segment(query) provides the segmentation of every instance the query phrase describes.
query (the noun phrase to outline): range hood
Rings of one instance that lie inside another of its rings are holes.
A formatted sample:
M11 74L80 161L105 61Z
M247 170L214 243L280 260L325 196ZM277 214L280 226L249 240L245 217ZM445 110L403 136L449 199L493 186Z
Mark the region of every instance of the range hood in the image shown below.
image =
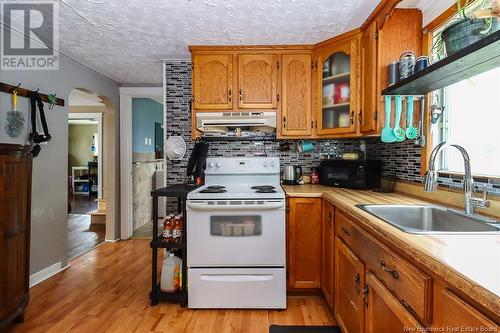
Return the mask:
M223 137L240 138L271 137L276 135L276 112L198 112L196 115L196 129L201 132L203 137Z

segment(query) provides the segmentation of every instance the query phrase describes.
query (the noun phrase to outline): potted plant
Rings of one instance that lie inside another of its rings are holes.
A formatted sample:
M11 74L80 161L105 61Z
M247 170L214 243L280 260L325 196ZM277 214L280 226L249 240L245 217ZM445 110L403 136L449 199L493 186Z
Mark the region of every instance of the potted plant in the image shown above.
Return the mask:
M436 37L432 50L439 60L444 55L451 55L496 31L500 28L498 17L500 13L500 0L495 0L487 1L483 0L479 3L475 1L466 0L464 4L461 0L456 1L458 17L451 20L447 25Z

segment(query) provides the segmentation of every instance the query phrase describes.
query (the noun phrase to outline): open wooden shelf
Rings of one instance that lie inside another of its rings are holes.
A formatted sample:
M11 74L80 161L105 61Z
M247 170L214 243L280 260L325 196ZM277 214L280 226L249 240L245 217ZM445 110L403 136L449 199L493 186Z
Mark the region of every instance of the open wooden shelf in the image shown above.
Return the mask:
M431 92L469 78L500 66L500 31L496 31L477 42L431 65L427 68L405 79L382 91L382 95L424 95Z

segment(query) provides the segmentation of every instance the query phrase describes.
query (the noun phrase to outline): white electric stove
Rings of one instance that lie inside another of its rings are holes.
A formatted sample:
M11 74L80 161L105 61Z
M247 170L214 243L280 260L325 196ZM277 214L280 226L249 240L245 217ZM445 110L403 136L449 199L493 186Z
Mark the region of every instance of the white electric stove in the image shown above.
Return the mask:
M285 195L279 183L280 176L279 159L274 157L253 157L251 158L208 158L205 185L189 193L187 199L187 225L188 307L193 308L286 308L285 239Z

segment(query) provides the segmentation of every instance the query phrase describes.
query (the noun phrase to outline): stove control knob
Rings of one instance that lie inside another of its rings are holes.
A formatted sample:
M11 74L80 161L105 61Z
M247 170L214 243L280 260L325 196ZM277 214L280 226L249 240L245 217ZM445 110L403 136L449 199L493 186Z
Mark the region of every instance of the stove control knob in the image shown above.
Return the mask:
M216 168L220 168L221 167L221 163L220 162L216 162Z
M275 165L274 161L272 161L271 160L270 165L273 169L275 166Z
M267 167L268 165L267 161L264 161L263 164L264 167Z
M208 168L213 168L214 166L214 162L210 162L208 166L210 167Z

